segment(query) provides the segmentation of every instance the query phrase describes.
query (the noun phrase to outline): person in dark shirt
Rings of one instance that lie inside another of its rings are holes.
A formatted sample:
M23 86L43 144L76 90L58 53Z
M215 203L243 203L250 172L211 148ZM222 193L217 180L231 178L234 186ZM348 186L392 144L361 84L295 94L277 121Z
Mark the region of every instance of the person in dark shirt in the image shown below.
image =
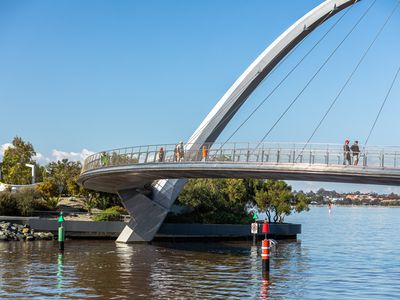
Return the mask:
M162 162L164 161L165 153L163 147L161 147L158 153L158 162Z
M347 165L345 164L351 165L350 149L349 145L349 141L347 138L345 141L345 144L343 145L344 157L343 161L343 165Z
M350 150L352 151L353 161L354 165L358 165L359 159L360 150L358 145L358 141L355 141L353 145L351 146Z

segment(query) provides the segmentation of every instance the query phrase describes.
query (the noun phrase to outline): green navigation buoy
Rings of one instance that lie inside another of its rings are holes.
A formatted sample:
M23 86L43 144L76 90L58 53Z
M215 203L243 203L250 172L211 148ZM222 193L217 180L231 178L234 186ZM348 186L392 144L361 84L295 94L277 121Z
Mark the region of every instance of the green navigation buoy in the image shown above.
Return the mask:
M58 235L59 249L60 251L64 251L64 244L65 236L65 232L63 224L65 220L64 220L62 211L61 213L60 211L60 215L58 219L59 226L58 231Z
M60 215L58 219L59 224L60 223L65 221L63 216L63 212L61 210Z
M258 219L258 217L256 213L253 213L253 219L256 220Z

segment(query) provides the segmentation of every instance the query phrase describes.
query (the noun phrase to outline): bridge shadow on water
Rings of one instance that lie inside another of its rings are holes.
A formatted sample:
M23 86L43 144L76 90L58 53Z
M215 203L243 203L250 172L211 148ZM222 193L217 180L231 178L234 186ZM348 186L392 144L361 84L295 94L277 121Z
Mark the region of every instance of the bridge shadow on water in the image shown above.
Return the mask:
M259 240L257 241L257 245L253 247L252 240L228 241L224 240L220 241L212 240L214 241L192 241L186 242L182 241L178 242L153 242L152 245L158 247L162 247L168 249L181 251L200 252L205 253L225 255L246 256L251 256L255 249L259 255L261 252L261 241ZM301 247L301 240L283 240L279 241L278 246L271 251L285 251L286 247L278 247L285 245L292 245L296 248Z
M249 255L250 251L251 242L247 241L235 242L229 242L223 241L219 242L215 241L205 242L204 241L198 242L191 241L189 242L154 242L153 245L155 246L159 246L170 249L184 251L199 252L216 254L227 255L225 254L236 255Z

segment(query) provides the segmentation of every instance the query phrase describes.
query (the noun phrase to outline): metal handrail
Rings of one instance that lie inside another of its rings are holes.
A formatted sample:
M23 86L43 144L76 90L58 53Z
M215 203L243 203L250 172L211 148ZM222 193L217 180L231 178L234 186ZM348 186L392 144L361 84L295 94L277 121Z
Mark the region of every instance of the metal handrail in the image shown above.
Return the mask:
M330 166L348 164L343 149L343 145L315 143L311 144L287 142L269 143L229 142L231 143L193 144L159 144L119 148L100 152L92 155L86 158L83 165L82 173L91 170L105 167L140 164L171 163L197 162L202 161L206 163L213 162L220 162L258 164L321 164ZM360 149L358 166L365 168L369 167L378 168L400 168L398 161L400 151L400 147L388 147L368 146L370 147ZM202 149L204 146L207 150L207 157L203 157ZM349 163L354 164L354 156L350 153L351 158ZM164 153L161 158L160 154L161 147ZM184 149L177 154L179 147Z

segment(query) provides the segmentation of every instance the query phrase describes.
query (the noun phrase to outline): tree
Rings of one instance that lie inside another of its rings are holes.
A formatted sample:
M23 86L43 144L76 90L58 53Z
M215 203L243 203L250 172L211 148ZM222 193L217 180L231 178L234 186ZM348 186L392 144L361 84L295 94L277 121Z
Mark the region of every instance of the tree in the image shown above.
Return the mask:
M59 195L59 192L58 187L54 179L50 178L46 178L46 180L45 181L40 183L35 187L38 192L40 193L43 198L43 199L47 201L50 197L54 197Z
M24 164L35 164L32 158L36 153L31 143L23 141L22 138L16 136L13 140L11 146L5 150L3 159L2 168L2 176L5 183L12 184L30 184L32 181L31 173L31 169Z
M303 193L294 194L292 191L290 186L283 181L267 180L256 192L255 201L259 210L266 213L269 223L270 221L281 223L284 221L285 216L290 215L293 211L300 212L304 210L308 210L309 198Z
M293 209L298 213L299 213L303 211L308 211L309 209L309 205L311 201L311 199L307 197L305 193L301 192L300 192L296 194L293 200L292 205Z
M248 192L248 181L243 179L191 179L187 184L178 198L177 203L189 207L190 211L179 216L169 217L170 221L188 222L195 223L249 223L252 219L247 212L247 208L251 198Z
M49 163L46 168L48 172L47 177L53 180L56 184L58 188L59 194L68 195L68 181L72 179L77 177L80 173L81 169L81 163L78 161L70 161L67 159L62 159L64 160Z
M83 187L78 185L77 182L78 175L74 176L74 177L67 180L67 188L68 194L72 195L73 196L79 196L81 195L84 188Z

